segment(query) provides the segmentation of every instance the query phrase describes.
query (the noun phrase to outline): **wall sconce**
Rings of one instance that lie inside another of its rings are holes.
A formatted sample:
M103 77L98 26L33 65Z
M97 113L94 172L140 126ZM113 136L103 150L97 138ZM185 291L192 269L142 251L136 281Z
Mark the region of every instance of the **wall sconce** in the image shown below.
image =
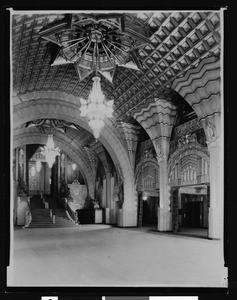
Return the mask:
M72 163L72 167L73 171L75 171L77 166L75 163Z
M38 172L40 172L42 165L41 161L38 160L36 163L35 167L36 166L37 173Z
M145 192L143 192L142 196L142 200L145 201L147 201L148 197L148 194Z
M35 166L32 166L30 170L31 176L34 177L36 172Z

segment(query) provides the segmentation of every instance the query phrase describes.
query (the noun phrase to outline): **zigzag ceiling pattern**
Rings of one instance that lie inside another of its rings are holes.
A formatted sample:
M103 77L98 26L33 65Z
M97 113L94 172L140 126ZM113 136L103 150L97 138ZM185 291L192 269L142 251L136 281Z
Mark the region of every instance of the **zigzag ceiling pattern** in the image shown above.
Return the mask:
M133 111L133 116L141 125L145 129L149 135L152 140L158 137L166 137L170 138L174 120L176 113L176 106L169 102L164 100L158 99L153 99L155 100L150 100L146 103L142 103L137 109Z

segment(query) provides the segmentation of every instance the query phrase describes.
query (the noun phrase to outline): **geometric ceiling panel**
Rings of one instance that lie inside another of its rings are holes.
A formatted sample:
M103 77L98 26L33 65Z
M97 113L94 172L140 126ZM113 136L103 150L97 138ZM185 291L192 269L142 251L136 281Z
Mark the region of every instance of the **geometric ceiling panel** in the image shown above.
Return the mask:
M216 11L183 11L170 12L164 11L142 11L134 12L126 11L122 14L113 11L98 13L83 12L66 14L59 12L51 13L37 11L21 14L13 13L12 18L12 53L13 93L21 95L28 92L41 91L60 91L79 97L87 98L92 86L92 76L91 69L101 71L101 86L106 98L114 100L114 119L122 119L133 106L155 95L162 95L175 79L181 76L190 68L194 67L205 57L211 55L220 56L220 43L221 39L220 26L220 13ZM99 53L101 65L95 60ZM89 40L91 44L87 50Z
M93 73L99 73L112 82L117 66L119 66L136 69L140 69L140 64L136 52L137 49L151 42L149 38L152 33L144 26L139 26L135 22L127 21L126 17L120 13L107 14L106 19L103 13L99 14L90 13L81 15L75 14L65 14L65 18L58 22L51 23L41 29L39 33L41 37L49 42L51 47L51 65L74 64L76 70L81 81Z

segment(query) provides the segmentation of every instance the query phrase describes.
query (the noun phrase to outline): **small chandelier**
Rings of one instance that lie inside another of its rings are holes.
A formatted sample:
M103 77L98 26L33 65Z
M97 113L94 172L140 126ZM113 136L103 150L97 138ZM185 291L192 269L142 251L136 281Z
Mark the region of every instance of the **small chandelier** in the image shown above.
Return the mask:
M89 126L92 128L95 139L98 139L99 136L102 128L104 127L105 123L105 121L104 121L106 117L112 117L113 111L113 107L114 100L106 101L105 97L101 89L100 81L100 77L96 76L94 77L93 78L93 83L92 90L89 95L88 100L88 101L84 99L80 98L81 106L80 108L81 112L81 116L87 116L89 121Z
M46 145L41 152L44 155L47 162L51 169L55 161L56 156L60 155L60 149L54 145L53 135L51 134L48 135L48 140Z

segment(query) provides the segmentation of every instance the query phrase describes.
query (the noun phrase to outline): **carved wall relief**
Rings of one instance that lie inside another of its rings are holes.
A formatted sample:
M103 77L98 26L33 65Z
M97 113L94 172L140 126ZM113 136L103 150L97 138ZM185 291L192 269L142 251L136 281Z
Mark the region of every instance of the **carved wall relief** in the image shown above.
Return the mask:
M205 125L205 131L207 139L207 145L209 145L214 142L216 141L217 137L216 129L214 124L208 121L206 121L204 127Z
M136 190L138 191L142 191L146 190L153 191L157 190L159 187L159 167L155 158L146 158L139 163L136 168L135 176L135 180Z

